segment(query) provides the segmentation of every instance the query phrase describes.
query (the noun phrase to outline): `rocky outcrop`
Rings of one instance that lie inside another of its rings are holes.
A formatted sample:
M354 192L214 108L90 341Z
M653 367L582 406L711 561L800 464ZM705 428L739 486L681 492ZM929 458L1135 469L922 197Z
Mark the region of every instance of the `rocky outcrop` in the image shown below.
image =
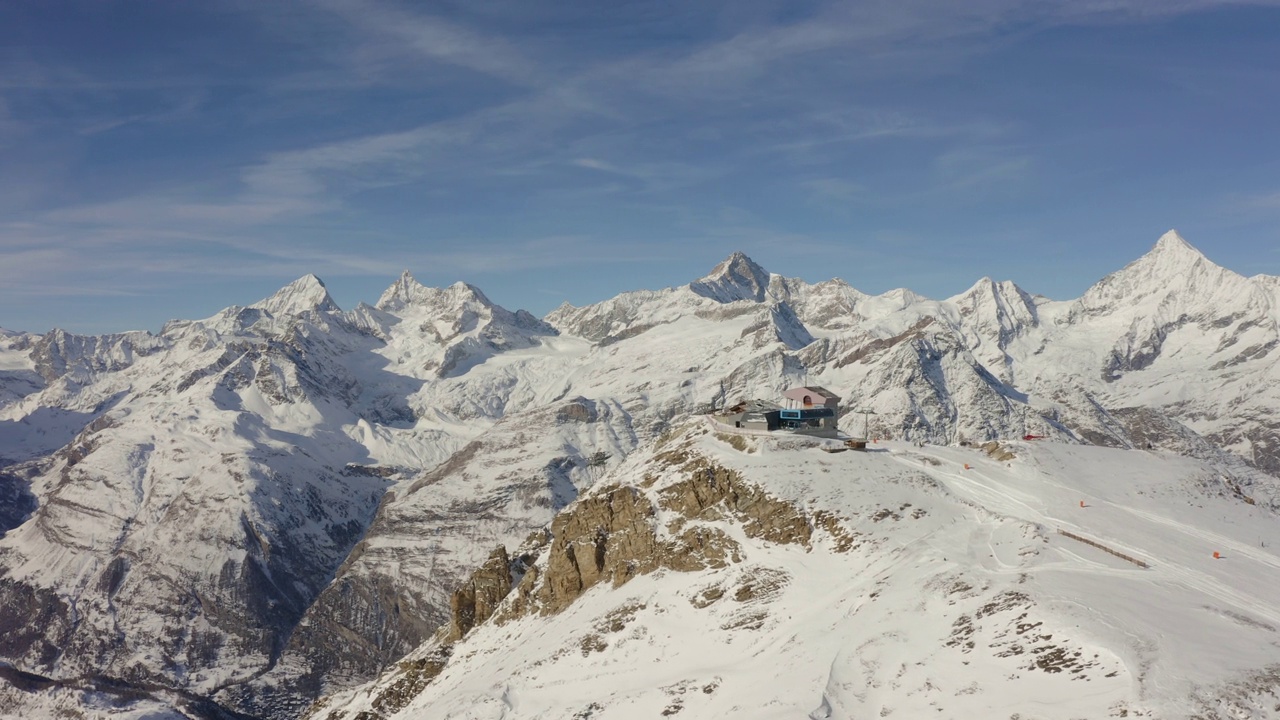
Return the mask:
M553 541L548 556L545 578L538 594L539 603L546 613L557 612L574 601L585 590L604 580L617 587L636 575L654 570L660 562L657 539L653 525L655 508L645 495L635 487L615 487L587 498L571 511L558 516L552 526Z
M495 549L482 567L474 573L464 585L452 594L450 603L451 613L445 640L451 643L462 639L473 627L486 621L492 616L498 605L512 589L512 579L509 559L505 548L500 546Z
M1000 462L1004 462L1012 460L1016 458L1016 454L1006 447L995 441L990 441L981 445L981 449L990 457Z
M705 520L710 521L731 518L741 524L748 537L759 538L778 544L800 544L810 548L813 531L809 518L795 506L770 496L757 486L744 481L737 472L709 464L693 470L690 478L662 489L659 493L661 506L679 514L670 527L675 532L689 520Z
M833 515L810 515L790 503L772 496L737 472L721 466L690 450L686 444L673 444L655 458L658 467L683 478L663 485L652 475L638 485L616 485L597 489L559 514L552 523L545 561L530 566L496 621L505 623L531 612L551 615L564 609L593 586L606 582L616 588L633 578L662 569L683 572L725 567L744 558L740 545L710 522L727 521L739 526L747 537L777 544L797 544L811 549L817 531L832 537L837 551L846 551L854 545L854 537ZM525 543L536 548L525 555L528 559L542 552L537 543ZM658 521L659 508L667 519L665 526Z
M558 514L547 530L533 533L512 553L501 547L452 594L450 618L422 650L397 665L397 670L374 698L373 705L380 713L392 713L404 707L443 671L456 646L476 627L491 619L504 625L534 614L553 615L566 609L591 588L603 583L616 588L637 577L660 570L684 572L723 568L744 561L742 547L711 522L727 521L741 526L746 536L772 543L812 546L816 533L827 533L838 553L850 549L853 537L831 513L810 516L795 506L772 496L737 473L679 447L658 456L657 464L684 478L660 487L653 476L638 485L612 485L596 489ZM767 597L787 580L754 569L743 576L733 594L737 603ZM309 717L329 718L323 701L312 708ZM660 509L667 522L659 522Z
M707 527L669 539L659 538L655 505L641 489L631 486L612 486L593 493L556 517L551 526L551 538L545 564L531 566L523 576L514 597L499 617L499 622L507 622L530 612L553 614L573 603L583 592L603 581L616 587L639 575L664 567L677 570L688 570L725 566L728 556L736 554L736 545L721 533Z
M740 252L734 252L727 259L716 266L710 274L690 284L689 288L696 294L723 303L745 300L761 302L766 298L770 283L770 274L744 254Z
M545 562L530 566L496 621L506 623L528 613L554 614L566 608L591 587L605 582L616 588L635 577L662 569L684 572L723 567L741 561L743 554L737 542L708 522L727 520L741 526L746 536L778 544L798 544L810 549L818 529L833 537L838 551L852 547L854 538L833 516L812 517L788 502L773 497L736 472L674 449L662 458L686 478L652 491L650 487L614 486L599 489L559 514L552 524ZM664 527L657 520L659 507L671 518Z

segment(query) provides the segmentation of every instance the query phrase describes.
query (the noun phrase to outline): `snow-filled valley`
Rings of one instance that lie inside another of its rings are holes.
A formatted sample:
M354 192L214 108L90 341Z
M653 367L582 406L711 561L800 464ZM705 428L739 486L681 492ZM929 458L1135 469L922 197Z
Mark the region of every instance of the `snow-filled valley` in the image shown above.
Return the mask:
M1271 717L1280 657L1280 558L1272 551L1280 499L1279 280L1231 273L1170 232L1151 251L1071 301L1053 301L987 278L949 300L929 300L904 289L869 297L837 279L814 284L770 274L740 253L685 287L628 292L589 307L562 306L543 318L498 307L473 285L425 288L405 272L375 303L341 311L318 278L307 276L254 304L144 332L97 336L0 332L0 714L9 717L423 717L880 717ZM705 424L705 413L802 384L824 385L843 397L842 428L879 439L870 452L825 453L791 439L726 436Z

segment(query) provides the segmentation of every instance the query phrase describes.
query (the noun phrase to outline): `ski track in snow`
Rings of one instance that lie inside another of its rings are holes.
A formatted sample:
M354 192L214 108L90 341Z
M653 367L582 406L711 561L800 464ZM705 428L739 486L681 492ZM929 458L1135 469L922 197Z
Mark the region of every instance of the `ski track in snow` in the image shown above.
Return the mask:
M1010 518L1071 531L1094 539L1129 555L1148 558L1153 567L1146 569L1165 582L1173 582L1240 609L1267 619L1271 627L1280 627L1280 610L1263 600L1241 591L1232 591L1224 587L1221 580L1202 570L1194 569L1184 559L1161 552L1158 548L1133 546L1118 538L1108 536L1104 526L1050 514L1032 507L1036 495L1010 488L1007 482L999 480L989 461L970 459L971 470L959 472L943 471L926 467L926 471L943 480L952 490L992 511ZM1170 528L1179 534L1202 541L1206 557L1212 563L1212 548L1229 548L1237 557L1222 560L1247 560L1263 566L1263 571L1280 570L1280 561L1272 555L1221 535L1111 501L1094 500L1094 508L1103 505L1123 512L1142 521ZM1068 489L1062 483L1052 482L1057 488Z

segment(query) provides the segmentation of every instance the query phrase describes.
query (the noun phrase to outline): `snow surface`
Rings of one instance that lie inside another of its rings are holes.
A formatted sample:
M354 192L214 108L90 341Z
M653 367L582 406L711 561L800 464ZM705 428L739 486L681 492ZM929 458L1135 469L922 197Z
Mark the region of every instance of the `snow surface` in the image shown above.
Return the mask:
M1214 264L1172 232L1145 255L1071 301L1051 301L986 277L953 299L931 300L902 289L871 297L836 279L815 284L771 274L738 253L689 286L632 292L580 309L565 304L542 320L498 307L470 284L427 289L405 273L372 305L338 309L319 279L308 275L262 301L199 320L173 320L157 335L0 334L0 480L36 498L38 510L0 539L0 579L46 590L67 607L67 627L48 622L48 640L64 652L50 661L33 644L4 658L19 668L61 678L98 670L213 696L231 706L284 716L289 705L261 709L258 699L313 671L317 659L289 643L308 626L371 647L363 667L335 647L336 669L315 669L325 693L364 681L412 647L397 612L425 623L448 611L449 592L498 543L513 545L598 481L603 468L587 460L602 452L611 467L649 447L683 418L752 398L773 398L797 383L823 384L845 398L845 411L869 410L872 436L944 444L1044 434L1069 449L1084 442L1123 448L1080 459L1146 457L1175 477L1230 478L1233 497L1251 496L1260 518L1280 507L1272 477L1280 472L1279 279L1245 278ZM1061 499L1048 479L934 478L961 498L965 482L1006 483L985 513L1003 513L1045 557L1084 558L1110 568L1116 587L1130 583L1131 569L1056 536L1059 503L1095 498L1092 516L1109 516L1112 524L1061 526L1150 557L1164 593L1212 596L1203 571L1173 577L1173 567L1199 568L1192 530L1237 543L1219 569L1257 562L1259 587L1231 584L1241 594L1202 604L1270 626L1265 566L1240 549L1263 541L1204 514L1158 506L1159 521L1137 514L1160 488L1109 506L1112 490L1066 473L1050 451L1037 449L1024 460L1083 497ZM1154 677L1199 678L1165 654L1156 639ZM1063 570L1059 584L1082 583L1083 606L1111 585ZM371 606L343 605L341 594L351 587L380 589ZM1144 529L1159 526L1172 544L1169 558L1155 552ZM1052 562L1033 572L1052 607ZM1106 642L1133 677L1142 666L1117 643ZM1137 601L1108 609L1115 623L1142 613ZM1096 475L1154 479L1100 461ZM1146 447L1199 459L1183 461L1136 451ZM892 446L895 468L906 467L907 446ZM922 575L902 596L924 592ZM853 611L843 599L830 612ZM848 462L847 454L815 462Z
M482 626L455 648L448 668L396 717L625 719L663 716L773 718L939 717L943 718L1218 717L1204 713L1235 708L1229 717L1269 717L1280 690L1280 676L1261 692L1240 691L1231 684L1280 663L1280 553L1280 529L1273 514L1223 491L1217 469L1199 461L1163 453L1041 443L1006 443L1018 457L1002 462L973 449L881 443L865 453L826 454L788 440L752 439L747 454L695 428L694 450L802 509L836 513L860 537L857 549L841 554L829 539L807 549L750 539L731 522L714 523L744 547L743 560L724 569L688 573L660 571L615 588L597 585L561 614ZM345 693L318 713L371 711L371 699L398 675L392 672L378 685ZM636 484L662 466L646 453L639 453L603 481ZM1073 532L1150 564L1146 569L1058 533ZM774 580L778 588L739 601L734 588ZM694 602L715 585L726 595L704 608ZM679 478L666 475L649 493Z

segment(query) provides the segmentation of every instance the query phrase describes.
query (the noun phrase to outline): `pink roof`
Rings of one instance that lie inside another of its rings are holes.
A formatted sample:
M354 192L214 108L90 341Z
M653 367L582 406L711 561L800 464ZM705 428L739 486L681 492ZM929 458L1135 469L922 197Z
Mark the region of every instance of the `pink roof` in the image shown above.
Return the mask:
M839 404L840 397L820 386L802 386L786 390L783 394L784 398L804 403L806 396L812 404L822 406Z

